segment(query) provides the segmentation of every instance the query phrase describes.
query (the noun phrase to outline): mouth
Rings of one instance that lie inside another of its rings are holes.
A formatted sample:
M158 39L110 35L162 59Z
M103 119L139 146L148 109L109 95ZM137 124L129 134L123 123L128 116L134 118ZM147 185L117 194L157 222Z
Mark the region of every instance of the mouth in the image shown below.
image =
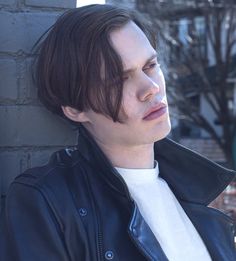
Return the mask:
M163 115L167 112L167 105L164 103L162 102L160 103L156 106L149 109L143 118L143 120L152 120L157 119Z

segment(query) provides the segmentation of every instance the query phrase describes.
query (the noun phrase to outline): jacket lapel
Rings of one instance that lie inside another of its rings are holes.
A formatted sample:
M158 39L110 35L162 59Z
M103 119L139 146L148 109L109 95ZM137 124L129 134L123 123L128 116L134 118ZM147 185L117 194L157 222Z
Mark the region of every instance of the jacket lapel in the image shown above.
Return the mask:
M145 257L149 260L156 261L168 261L168 260L159 243L151 230L143 218L138 208L135 203L133 214L129 225L129 233L133 239L133 240L138 247L142 252Z
M216 209L215 209L201 205L181 202L182 206L197 230L205 244L213 261L236 261L236 252L234 244L234 231L235 227L232 219L223 213Z
M182 146L169 139L165 139L155 143L155 159L159 162L160 176L165 179L177 198L184 201L200 204L207 205L213 201L226 187L234 179L236 172L225 168Z

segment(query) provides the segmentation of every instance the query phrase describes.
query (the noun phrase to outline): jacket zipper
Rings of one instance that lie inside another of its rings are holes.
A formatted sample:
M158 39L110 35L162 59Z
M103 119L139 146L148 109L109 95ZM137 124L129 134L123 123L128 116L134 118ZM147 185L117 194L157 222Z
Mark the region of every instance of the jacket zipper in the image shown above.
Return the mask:
M103 245L102 238L103 238L101 229L100 224L100 218L97 205L96 204L94 200L94 197L92 193L91 192L95 208L96 222L97 220L96 224L97 230L96 229L97 233L96 232L97 236L97 246L98 256L98 260L101 261L103 260Z
M101 230L99 224L98 226L98 254L100 258L100 260L103 260L103 256L102 253L103 249L102 244L102 235Z
M103 247L102 238L103 238L100 225L100 217L98 212L98 208L95 202L93 193L90 194L92 194L93 202L94 202L93 204L95 208L96 221L97 233L97 246L98 256L98 260L101 261L103 260Z
M84 176L86 180L88 188L88 191L92 199L92 204L93 208L96 218L95 217L96 223L96 228L97 245L98 257L98 261L102 261L103 259L103 247L102 238L102 234L100 226L100 218L97 205L95 200L94 195L92 191L91 186L89 180L89 178L86 173Z

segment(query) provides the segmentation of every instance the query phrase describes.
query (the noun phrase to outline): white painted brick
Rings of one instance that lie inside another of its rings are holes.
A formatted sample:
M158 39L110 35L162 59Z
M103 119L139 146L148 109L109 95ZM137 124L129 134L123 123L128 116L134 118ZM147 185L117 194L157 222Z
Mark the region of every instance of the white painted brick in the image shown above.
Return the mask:
M38 104L37 91L36 87L33 83L32 76L32 60L33 59L29 58L21 62L18 66L18 72L19 92L19 99L21 103L26 103L33 102L34 104Z
M72 129L70 125L59 118L52 114L42 107L38 106L32 106L26 105L24 106L4 106L0 107L0 121L2 124L0 130L0 137L4 137L0 141L0 146L8 146L12 147L17 146L68 146L76 144L76 133Z
M50 7L67 8L75 8L76 6L76 0L49 0L51 1L45 0L25 0L25 4L30 6L45 7Z
M14 59L0 59L0 76L1 74L0 81L0 99L1 101L4 99L16 100L17 98L18 93L17 92L17 78L16 63Z
M25 52L30 53L32 48L34 44L38 39L55 21L59 14L60 13L31 13L23 12L13 13L2 11L0 13L0 22L2 30L1 34L0 49L1 52L9 52L16 53L20 51L20 50Z

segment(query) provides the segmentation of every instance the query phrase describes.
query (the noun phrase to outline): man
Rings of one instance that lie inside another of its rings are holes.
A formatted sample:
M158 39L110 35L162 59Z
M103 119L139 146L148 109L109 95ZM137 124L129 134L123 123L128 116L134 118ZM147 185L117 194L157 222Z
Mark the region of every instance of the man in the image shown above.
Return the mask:
M137 15L129 11L108 5L92 5L69 11L62 16L51 29L39 47L40 52L37 62L36 79L40 99L48 109L74 122L79 128L78 144L75 149L67 149L56 152L46 166L30 169L16 178L9 189L2 221L1 260L57 260L89 261L98 260L160 260L182 261L205 260L236 261L236 255L233 241L234 233L234 225L232 220L217 210L207 207L210 202L216 198L234 177L234 173L219 166L166 138L170 130L170 125L164 78L157 58L155 41L149 29Z

